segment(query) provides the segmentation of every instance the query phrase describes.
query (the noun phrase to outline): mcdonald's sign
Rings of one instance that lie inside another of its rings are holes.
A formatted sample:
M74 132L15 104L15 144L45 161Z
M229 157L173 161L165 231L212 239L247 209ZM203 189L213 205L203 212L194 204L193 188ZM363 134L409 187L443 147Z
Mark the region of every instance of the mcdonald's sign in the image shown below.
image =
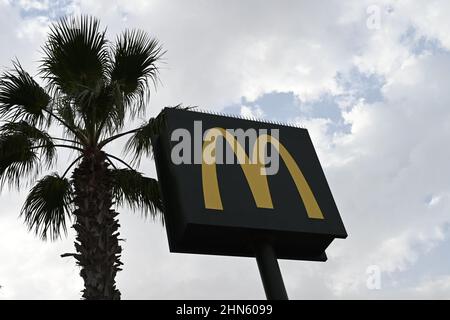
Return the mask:
M170 250L174 252L244 256L254 256L253 244L260 239L271 242L279 258L320 261L326 261L325 250L335 238L346 238L347 234L307 130L302 128L230 117L188 110L165 108L160 115L161 123L160 133L152 138L158 178L165 208L165 218Z

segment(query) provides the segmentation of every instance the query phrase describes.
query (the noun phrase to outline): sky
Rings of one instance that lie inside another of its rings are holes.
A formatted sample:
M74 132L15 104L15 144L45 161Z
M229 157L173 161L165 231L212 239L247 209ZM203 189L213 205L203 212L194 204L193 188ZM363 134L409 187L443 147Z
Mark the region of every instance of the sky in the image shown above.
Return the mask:
M165 106L181 103L238 115L295 123L308 129L349 235L346 240L335 240L327 250L328 262L279 261L290 299L450 299L450 150L447 146L450 139L450 1L371 0L339 1L249 1L75 0L0 0L0 68L7 71L16 57L31 74L36 74L49 25L63 15L85 13L100 18L110 40L126 28L141 28L158 39L167 51L160 72L161 83L151 97L148 116L155 115ZM120 218L124 268L116 278L124 299L265 299L255 259L169 253L165 229L159 222L143 218L140 214L121 207ZM65 239L55 242L44 242L28 232L19 214L26 192L4 189L0 195L0 299L79 299L83 284L73 258L60 258L62 253L73 252L74 235L71 229ZM140 170L152 177L157 176L151 158L142 161ZM71 154L60 154L61 166L70 158ZM120 143L111 147L120 153Z

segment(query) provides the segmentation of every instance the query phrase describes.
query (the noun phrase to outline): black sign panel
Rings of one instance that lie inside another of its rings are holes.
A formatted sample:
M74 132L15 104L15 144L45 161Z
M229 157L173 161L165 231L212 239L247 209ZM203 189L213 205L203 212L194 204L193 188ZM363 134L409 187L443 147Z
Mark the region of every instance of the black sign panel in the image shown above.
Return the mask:
M271 241L278 258L322 261L326 260L325 250L334 238L346 238L346 232L309 135L306 129L186 110L165 108L161 114L162 120L160 135L153 137L154 156L165 209L165 218L170 250L174 252L244 256L254 256L254 244L260 240Z

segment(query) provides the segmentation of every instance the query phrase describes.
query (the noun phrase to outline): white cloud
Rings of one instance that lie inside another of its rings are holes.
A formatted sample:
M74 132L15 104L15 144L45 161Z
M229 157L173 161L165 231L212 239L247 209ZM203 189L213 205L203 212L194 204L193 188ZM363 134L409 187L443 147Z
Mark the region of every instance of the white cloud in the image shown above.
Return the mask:
M240 109L240 115L247 118L261 118L264 116L264 112L262 110L259 106L253 107L253 108L248 106L242 105Z
M339 294L345 296L352 292L364 292L364 278L358 279L357 275L369 265L378 264L384 272L393 273L411 269L420 257L446 240L441 229L450 222L448 199L434 200L438 207L427 206L424 200L428 194L448 192L450 188L448 181L450 170L447 164L448 149L443 147L448 139L450 113L447 107L450 102L449 96L442 95L449 80L449 75L438 71L443 66L450 66L450 55L425 55L396 71L383 91L385 101L372 104L359 103L343 116L353 127L348 135L334 137L326 135L326 129L317 130L314 124L308 125L314 141L318 144L319 155L324 161L331 186L343 215L350 235L344 244L339 244L343 251L339 251L341 257L346 263L334 265L334 277ZM351 159L337 165L335 159ZM405 297L409 296L407 292L401 292Z
M41 1L35 0L19 0L18 2L20 7L24 9L25 10L29 10L33 9L36 10L47 10L49 7L49 1L47 0L39 0Z
M450 299L450 276L441 276L437 277L423 280L421 284L414 289L418 297L424 299L443 299L441 298Z

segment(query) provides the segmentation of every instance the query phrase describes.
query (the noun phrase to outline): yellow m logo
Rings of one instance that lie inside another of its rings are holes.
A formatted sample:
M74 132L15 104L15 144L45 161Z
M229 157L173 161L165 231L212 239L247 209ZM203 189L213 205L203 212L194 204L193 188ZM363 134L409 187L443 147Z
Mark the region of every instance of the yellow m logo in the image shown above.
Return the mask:
M266 166L261 162L258 156L258 145L265 145L270 142L275 148L281 157L294 181L300 197L304 204L309 218L318 219L325 219L310 187L301 171L293 158L285 147L275 138L269 135L265 134L259 136L254 146L250 159L243 148L233 135L222 128L213 128L208 131L203 144L202 155L202 178L205 207L209 209L223 210L223 207L220 193L216 168L215 153L217 137L222 136L226 140L237 157L251 191L257 207L262 208L273 209L273 205L267 179L267 175L263 174ZM212 159L205 161L205 150L211 150Z

